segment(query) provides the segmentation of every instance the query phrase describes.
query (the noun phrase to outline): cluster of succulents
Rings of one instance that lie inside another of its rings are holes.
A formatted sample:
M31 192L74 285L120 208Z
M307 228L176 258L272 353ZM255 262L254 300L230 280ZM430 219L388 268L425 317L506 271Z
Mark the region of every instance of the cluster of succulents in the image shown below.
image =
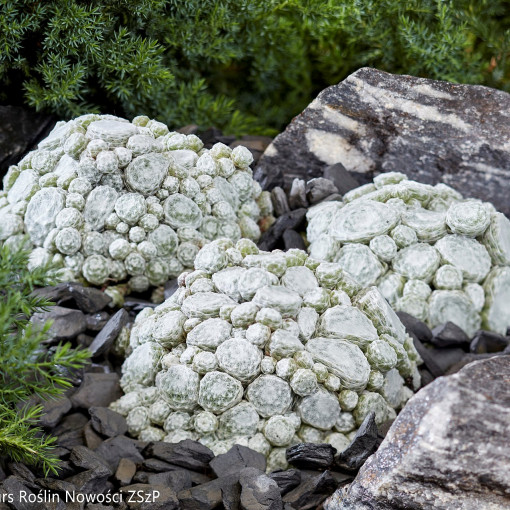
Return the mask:
M127 280L131 290L142 291L161 284L191 267L200 248L213 239L226 237L236 241L242 237L257 240L261 234L258 221L273 212L270 197L253 178L249 166L253 159L249 150L241 146L232 149L220 143L207 150L197 136L170 132L166 125L144 116L135 117L132 122L114 116L89 114L67 122L59 122L49 136L6 174L0 196L0 241L18 247L27 233L32 244L31 267L52 263L63 280L84 280L94 285Z
M186 438L197 439L218 454L227 451L234 443L246 445L267 455L269 470L285 466L285 448L299 442L329 442L342 451L369 412L375 411L378 424L395 417L395 413L419 386L418 355L401 322L376 287L364 289L337 264L319 261L298 250L263 252L250 240L242 239L235 243L226 238L212 242L202 248L195 259L194 270L179 275L179 289L167 300L155 308L146 308L137 317L131 329L125 328L116 343L116 349L127 354L122 370L121 385L125 394L111 407L127 417L128 431L143 440L160 440L175 442Z
M310 255L316 259L335 262L365 287L376 285L394 309L407 312L433 327L451 320L471 335L481 327L504 334L510 325L510 221L491 204L472 199L466 200L456 191L443 183L433 186L410 181L402 173L392 172L378 175L373 182L348 192L341 202L326 202L309 209L307 233Z

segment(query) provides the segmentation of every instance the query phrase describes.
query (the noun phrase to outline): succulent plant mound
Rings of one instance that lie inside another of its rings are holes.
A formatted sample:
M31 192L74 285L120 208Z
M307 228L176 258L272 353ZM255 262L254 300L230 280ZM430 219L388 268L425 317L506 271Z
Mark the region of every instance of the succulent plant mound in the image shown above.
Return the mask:
M225 452L235 443L244 444L267 455L269 470L285 466L285 448L299 442L329 442L342 451L349 443L349 439L370 411L374 409L378 424L390 419L419 385L418 356L402 324L376 287L364 289L335 263L319 262L300 250L262 252L251 240L241 239L235 245L230 239L214 241L202 248L195 259L195 270L179 275L179 290L155 309L144 309L137 317L131 331L125 329L117 340L116 349L124 347L127 358L122 367L121 386L126 394L111 407L127 417L129 432L141 439L174 442L187 438L198 439L217 454Z
M0 240L14 246L22 243L23 234L28 234L33 245L30 266L37 267L51 262L60 270L62 280L83 279L93 285L127 281L131 290L144 291L150 286L160 285L193 265L193 259L202 246L213 239L227 237L235 241L242 237L258 240L260 233L258 221L272 212L270 197L253 179L249 166L253 159L250 151L241 145L232 150L221 142L206 150L198 136L170 132L166 125L144 116L135 117L132 122L114 116L90 114L57 124L49 136L6 174L0 196Z
M428 185L408 180L404 174L392 172L378 175L373 182L350 191L343 198L343 202L326 202L309 209L307 233L310 254L313 258L337 263L365 287L376 285L395 310L407 312L427 322L432 327L451 320L471 335L480 327L504 334L510 325L510 220L496 210L492 204L472 199L465 200L457 191L444 184Z

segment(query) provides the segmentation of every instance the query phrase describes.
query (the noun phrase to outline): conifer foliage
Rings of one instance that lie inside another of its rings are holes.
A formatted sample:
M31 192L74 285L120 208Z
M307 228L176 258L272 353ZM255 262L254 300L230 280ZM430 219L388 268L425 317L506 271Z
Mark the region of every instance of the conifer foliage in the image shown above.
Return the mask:
M29 271L27 267L28 251L11 251L4 245L0 245L0 458L5 456L17 461L40 465L46 473L57 472L58 459L51 453L56 439L43 434L37 423L42 411L41 405L32 405L30 402L55 398L62 394L71 384L66 376L66 372L81 367L89 357L90 353L85 350L74 350L69 343L57 347L50 356L40 343L46 339L51 323L47 323L42 330L33 327L29 319L34 312L44 310L52 303L31 293L35 287L52 284L45 269L41 268Z
M315 94L327 85L336 83L360 67L373 66L388 71L464 83L478 83L509 90L510 2L506 0L234 0L0 0L0 101L18 102L67 118L89 111L113 113L130 118L142 112L174 127L193 122L205 127L213 125L236 134L261 132L280 128L308 104Z

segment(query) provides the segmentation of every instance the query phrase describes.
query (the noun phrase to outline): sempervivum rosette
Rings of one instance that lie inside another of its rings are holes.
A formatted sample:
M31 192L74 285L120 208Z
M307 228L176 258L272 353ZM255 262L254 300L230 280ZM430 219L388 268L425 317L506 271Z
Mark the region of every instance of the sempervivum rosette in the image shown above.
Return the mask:
M300 250L261 252L250 240L242 239L236 243L226 239L214 241L202 248L195 260L195 270L179 276L180 287L175 294L153 310L147 308L139 314L130 332L124 332L119 341L126 349L128 356L123 366L122 387L126 394L112 407L127 417L130 433L145 440L155 439L176 442L184 438L197 439L220 454L236 443L244 444L267 455L270 469L285 466L285 447L298 442L329 442L341 451L369 412L375 411L378 424L391 419L419 384L418 356L401 322L376 287L364 289L337 264L317 261Z
M326 202L309 209L307 235L310 243L309 252L314 258L337 263L365 287L376 285L395 309L405 311L427 322L432 327L451 320L471 335L481 327L504 334L510 323L510 221L490 204L475 200L464 200L458 192L443 184L432 186L410 181L401 173L387 173L376 177L373 183L362 186L347 193L341 202Z
M165 124L140 116L130 121L109 115L84 115L68 122L59 122L47 138L40 142L37 150L31 152L9 170L3 181L4 188L0 195L0 240L14 247L22 242L24 234L28 234L32 246L31 267L50 263L60 270L60 278L70 280L83 280L94 285L127 281L132 291L142 291L153 285L160 285L193 265L194 258L202 246L213 239L225 237L237 240L242 237L258 240L260 233L258 221L272 212L270 197L253 179L249 166L253 159L250 151L241 145L232 150L220 142L208 150L197 136L170 132Z

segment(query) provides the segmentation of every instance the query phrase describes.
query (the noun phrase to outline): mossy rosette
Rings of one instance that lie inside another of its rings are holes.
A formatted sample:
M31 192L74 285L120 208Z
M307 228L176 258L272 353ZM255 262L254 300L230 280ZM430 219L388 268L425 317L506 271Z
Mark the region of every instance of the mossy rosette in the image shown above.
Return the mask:
M96 286L128 281L130 290L141 291L160 285L193 265L194 258L202 246L213 239L226 237L236 241L242 237L257 240L261 234L258 221L272 214L271 197L253 180L250 165L253 159L249 150L241 145L232 150L221 142L206 150L198 136L170 132L166 125L144 116L135 117L132 122L115 116L89 114L64 122L58 122L53 131L15 166L11 166L3 181L3 189L0 193L0 240L11 246L19 246L27 233L32 244L31 268L51 263L58 270L62 280L83 280Z
M442 183L434 186L408 180L404 174L392 172L378 175L373 182L348 192L341 202L325 202L309 209L307 233L309 252L314 258L337 263L365 287L376 285L395 310L407 312L434 327L448 321L454 322L472 336L480 327L503 334L510 325L510 220L501 213L497 212L492 204L473 199L465 199L454 189Z
M137 317L131 330L125 329L117 340L116 349L128 356L122 367L121 386L126 394L111 407L126 416L130 434L142 439L175 442L187 438L199 440L217 454L226 452L234 443L248 446L267 455L270 469L286 466L285 449L290 445L301 442L330 442L340 451L344 449L367 414L374 410L378 424L392 418L419 385L418 356L402 324L376 287L364 289L335 263L319 262L300 250L262 252L250 240L242 239L236 243L226 239L214 241L202 248L195 260L195 270L179 276L179 290L155 309L144 309Z

